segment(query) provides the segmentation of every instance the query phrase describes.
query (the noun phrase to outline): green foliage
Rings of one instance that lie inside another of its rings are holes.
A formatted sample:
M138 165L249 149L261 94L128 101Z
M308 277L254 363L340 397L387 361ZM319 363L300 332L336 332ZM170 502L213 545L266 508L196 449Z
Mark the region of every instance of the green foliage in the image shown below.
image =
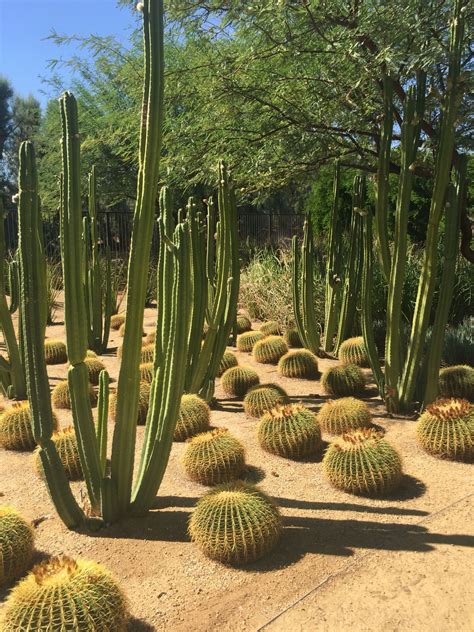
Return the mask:
M225 351L220 363L218 377L221 377L226 370L230 368L238 365L238 361L234 353L230 351Z
M288 347L283 338L279 335L268 335L263 340L257 341L252 350L253 359L257 362L267 364L277 364L279 360L284 354L288 352Z
M83 480L83 473L78 450L78 444L74 428L71 426L54 433L51 438L54 444L67 477L69 481ZM44 478L44 472L41 458L39 452L40 448L35 449L35 468L40 477Z
M228 369L223 373L221 383L223 389L227 395L239 397L243 397L248 391L252 387L259 384L259 376L252 368L239 365Z
M51 400L54 407L60 409L71 409L71 401L68 380L62 380L56 384L51 393ZM95 406L97 403L97 396L92 384L89 384L89 388L88 393L91 406Z
M454 327L448 327L445 333L443 352L443 360L446 365L465 365L474 366L474 318L466 318L462 323Z
M65 343L59 340L46 340L44 344L45 356L46 364L50 364L53 365L58 364L62 364L67 362L67 351Z
M333 440L326 452L323 461L324 472L330 483L335 487L349 493L373 496L381 496L389 494L399 486L402 476L402 465L400 457L395 449L373 429L362 429L353 431Z
M30 451L34 449L36 445L33 435L31 410L28 402L20 402L9 407L0 414L0 444L4 449L23 451ZM57 417L53 415L53 421L55 425L56 430L58 426Z
M210 421L210 409L208 404L198 396L194 394L184 394L181 399L179 414L173 438L174 441L184 441L199 433L202 433L209 429Z
M328 395L335 396L350 396L359 394L365 389L366 383L364 374L358 366L348 364L346 365L338 365L330 367L321 375L321 384L324 390Z
M276 384L268 383L270 384L263 384L252 387L247 393L244 398L243 404L246 414L252 417L260 418L266 412L276 407L289 403L289 398L286 392L283 388Z
M264 414L257 426L257 435L260 446L268 452L287 458L298 459L306 457L316 453L321 449L321 431L318 423L315 414L302 405L287 405L274 408Z
M262 332L258 331L249 331L242 334L238 335L237 340L237 349L242 352L251 352L254 346L258 341L262 340L265 336Z
M456 365L441 369L439 376L439 395L444 398L463 398L474 402L474 368L466 365Z
M3 588L13 580L16 580L20 575L26 571L31 561L34 547L34 536L32 527L27 522L16 510L11 507L5 506L0 506L0 587Z
M335 400L329 400L322 406L317 415L317 419L320 425L322 430L335 435L340 435L357 429L370 427L372 424L372 418L369 407L365 402L351 397L345 397Z
M227 564L238 565L254 561L269 553L277 545L282 529L282 522L278 509L267 496L256 487L238 481L219 486L211 490L199 500L191 516L189 527L189 534L206 556Z
M10 593L4 608L3 631L8 632L33 632L41 630L81 630L81 632L125 632L128 618L127 601L112 574L101 565L94 562L61 557L52 558L33 567L32 571Z
M416 429L418 441L423 449L435 456L454 460L469 461L474 460L474 406L466 400L460 399L440 399L429 405L418 420Z
M245 450L240 441L232 435L224 428L217 428L207 432L199 434L190 439L182 456L182 462L187 475L192 480L205 485L213 485L230 482L238 478L242 473L245 467Z
M349 338L342 343L339 349L338 356L340 361L344 364L351 364L363 367L368 367L369 363L363 337L359 337Z
M295 350L291 350L283 356L280 359L278 363L278 372L284 377L304 379L316 379L319 375L318 363L317 358L313 353L305 349L299 349Z

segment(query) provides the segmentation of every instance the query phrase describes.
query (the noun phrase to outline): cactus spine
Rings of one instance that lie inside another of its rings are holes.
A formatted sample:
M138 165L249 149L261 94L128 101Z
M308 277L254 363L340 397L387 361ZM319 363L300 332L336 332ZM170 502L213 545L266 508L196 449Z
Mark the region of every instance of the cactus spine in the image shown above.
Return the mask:
M102 284L102 274L98 246L96 189L96 173L95 166L93 166L88 179L89 194L88 199L88 216L84 218L83 227L83 236L85 259L85 292L88 322L88 332L89 348L99 353L103 353L107 349L112 311L114 307L112 294L111 261L110 249L107 245L106 254L105 285L105 293L103 297Z

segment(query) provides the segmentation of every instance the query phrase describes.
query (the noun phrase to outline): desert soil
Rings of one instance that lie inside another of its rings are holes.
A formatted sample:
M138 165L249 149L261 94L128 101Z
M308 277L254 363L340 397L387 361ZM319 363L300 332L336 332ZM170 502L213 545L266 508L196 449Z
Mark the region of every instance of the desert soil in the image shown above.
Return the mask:
M90 534L68 531L55 514L44 485L36 478L30 453L2 451L0 473L1 503L15 505L26 517L35 522L37 557L62 554L97 560L113 571L129 597L131 615L130 630L208 631L292 630L413 631L473 631L473 529L474 501L471 465L434 459L416 445L414 419L387 417L367 373L368 387L365 399L373 410L374 421L403 456L405 477L400 491L388 499L376 500L349 495L333 489L323 477L320 456L300 463L263 453L255 439L255 420L246 417L240 400L230 399L217 387L218 408L212 412L212 424L229 428L246 446L248 470L245 478L258 484L281 508L285 527L281 542L270 556L243 568L230 568L206 559L187 536L187 524L191 510L206 488L187 480L179 462L185 444L175 443L155 507L146 518L130 519ZM255 367L262 382L276 382L285 387L294 402L301 401L316 412L326 399L318 380L308 381L281 378L273 366L256 364L249 354L236 353L240 363ZM108 353L102 358L113 379L118 375L119 363L114 354L122 339L113 331ZM67 365L48 367L52 386L65 377ZM47 337L64 339L63 325L57 324L47 329ZM147 333L154 327L155 311L147 308L144 323ZM69 411L58 411L62 426L72 423ZM143 435L143 427L138 428L137 455ZM335 361L320 360L321 370ZM74 484L78 494L82 484Z

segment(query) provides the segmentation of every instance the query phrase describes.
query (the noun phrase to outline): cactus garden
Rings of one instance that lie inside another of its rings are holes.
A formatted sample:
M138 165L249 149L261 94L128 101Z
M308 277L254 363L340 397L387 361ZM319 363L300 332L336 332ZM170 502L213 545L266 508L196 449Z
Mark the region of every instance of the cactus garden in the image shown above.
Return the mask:
M403 8L374 0L313 2L190 2L183 0L112 0L99 6L94 20L74 2L49 15L44 0L40 19L32 13L17 40L0 25L16 55L9 54L7 78L0 74L0 595L0 630L11 632L270 631L470 631L474 500L474 295L472 93L474 12L468 0L405 2ZM38 97L17 95L25 49L36 68L38 30L45 26L57 58L44 63ZM84 35L59 34L54 20L72 30L84 26Z

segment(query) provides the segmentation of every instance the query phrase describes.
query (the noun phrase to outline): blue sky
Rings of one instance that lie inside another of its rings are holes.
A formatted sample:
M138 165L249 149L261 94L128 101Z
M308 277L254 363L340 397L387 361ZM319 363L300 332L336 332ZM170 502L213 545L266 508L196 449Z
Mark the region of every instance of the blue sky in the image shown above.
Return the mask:
M55 58L67 59L71 54L77 53L84 57L88 54L84 51L80 51L76 46L58 47L51 41L44 41L53 28L58 34L73 35L87 35L91 33L102 35L116 35L122 42L127 42L135 20L129 9L117 8L115 0L0 0L0 74L7 77L18 94L25 96L31 93L44 104L49 97L57 97L41 82L41 77L48 76L48 60ZM67 73L64 81L67 88ZM47 90L48 95L40 94Z

